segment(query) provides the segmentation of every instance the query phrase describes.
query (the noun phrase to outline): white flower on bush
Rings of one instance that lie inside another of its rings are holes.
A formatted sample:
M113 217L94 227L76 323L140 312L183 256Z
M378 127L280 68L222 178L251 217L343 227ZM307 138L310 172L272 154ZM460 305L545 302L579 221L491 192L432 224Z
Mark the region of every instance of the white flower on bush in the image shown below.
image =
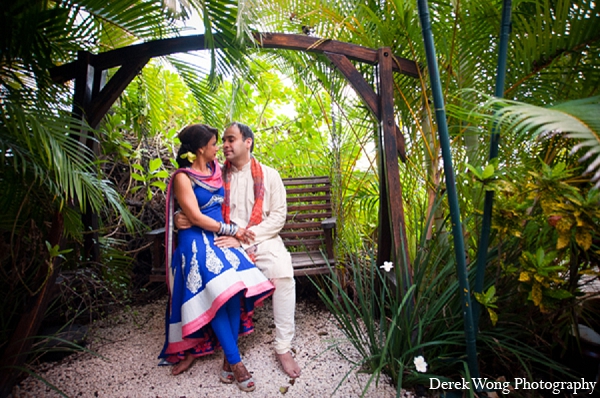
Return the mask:
M383 265L382 265L379 267L383 269L387 272L390 272L393 268L394 267L393 263L389 261L385 261Z
M425 360L423 356L418 356L414 358L414 361L413 361L417 371L423 373L427 371L427 367L428 365Z

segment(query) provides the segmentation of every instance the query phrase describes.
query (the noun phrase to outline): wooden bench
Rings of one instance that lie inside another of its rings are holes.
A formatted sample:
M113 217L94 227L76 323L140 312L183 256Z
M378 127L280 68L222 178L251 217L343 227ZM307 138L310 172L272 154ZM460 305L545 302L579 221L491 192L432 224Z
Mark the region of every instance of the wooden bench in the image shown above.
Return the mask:
M336 231L336 219L333 215L331 196L331 183L328 176L323 177L312 177L284 178L283 182L286 188L288 211L285 224L280 234L286 246L291 253L295 276L303 276L330 273L328 264L335 267L334 242ZM164 228L149 231L146 235L153 240L152 253L152 269L148 284L155 282L164 282L165 278L164 251Z
M286 246L291 253L295 276L302 276L329 273L330 269L328 265L335 266L334 245L334 240L336 229L336 219L333 215L331 196L331 183L329 177L301 177L283 179L287 195L287 215L286 222L280 234Z

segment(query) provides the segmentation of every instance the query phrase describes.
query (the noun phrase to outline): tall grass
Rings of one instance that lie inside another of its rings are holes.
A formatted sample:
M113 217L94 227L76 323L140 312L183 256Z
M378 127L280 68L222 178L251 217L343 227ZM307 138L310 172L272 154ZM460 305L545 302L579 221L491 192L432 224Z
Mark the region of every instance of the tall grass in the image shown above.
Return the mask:
M427 239L424 232L415 242L413 263L413 282L405 286L403 279L404 271L397 266L387 272L377 262L375 249L364 243L356 248L346 248L347 257L346 276L333 272L325 278L325 282L316 286L323 301L334 317L348 341L355 347L361 359L355 362L354 370L359 369L371 374L363 392L363 396L371 383L380 381L382 374L389 376L397 389L399 397L402 389L420 384L428 388L430 378L435 377L443 381L456 381L463 377L469 380L463 322L463 317L451 240L443 239ZM481 376L492 378L515 375L531 378L550 371L566 374L566 370L530 343L536 336L527 336L520 324L514 323L478 331L478 352L481 364L493 364L481 368ZM426 372L418 372L414 363L416 356L423 356L428 365ZM426 224L421 217L414 225L419 225L426 232Z

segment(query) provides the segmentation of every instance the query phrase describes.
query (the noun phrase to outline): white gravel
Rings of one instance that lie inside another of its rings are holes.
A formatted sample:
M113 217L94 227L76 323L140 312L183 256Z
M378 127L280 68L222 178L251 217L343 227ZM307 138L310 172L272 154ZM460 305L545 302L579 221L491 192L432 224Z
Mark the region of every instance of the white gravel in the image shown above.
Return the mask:
M218 376L222 362L222 352L198 359L188 371L178 376L171 376L169 367L158 367L156 358L163 344L165 299L160 301L117 314L95 324L88 339L89 343L87 348L96 353L76 353L58 362L41 364L33 370L48 382L60 389L69 397L141 397L145 398L172 397L286 397L360 397L370 376L353 369L353 364L342 356L355 360L359 359L356 351L334 324L334 317L320 306L313 303L301 301L297 302L295 348L297 360L302 369L301 377L293 381L281 370L272 347L274 332L270 299L255 314L255 333L240 338L240 348L245 365L253 375L257 387L254 392L246 393L239 390L236 385L226 385L219 382ZM59 397L60 395L41 381L30 376L13 389L13 398L36 397ZM385 379L369 385L364 397L396 397L396 389ZM336 344L340 352L332 348ZM408 395L404 390L402 396Z

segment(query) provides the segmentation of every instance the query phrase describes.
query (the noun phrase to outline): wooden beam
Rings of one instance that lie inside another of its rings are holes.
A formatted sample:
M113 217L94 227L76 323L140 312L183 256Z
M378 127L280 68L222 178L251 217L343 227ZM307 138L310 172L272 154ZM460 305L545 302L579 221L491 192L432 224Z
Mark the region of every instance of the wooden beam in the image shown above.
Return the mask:
M373 115L379 120L380 114L379 98L371 86L358 71L346 56L326 51L324 54L337 68L346 78L348 81L363 100Z
M86 113L88 122L91 127L95 129L106 114L112 105L138 73L139 73L149 60L149 58L141 58L123 65L98 94L92 100Z
M150 41L101 53L91 57L91 65L102 70L115 67L144 58L151 58L179 53L206 49L204 34ZM377 63L377 51L369 48L334 40L321 39L304 35L300 35L276 33L255 33L255 38L258 45L266 49L283 49L305 51L318 53L329 52L344 55L354 60L371 64ZM77 68L74 61L51 69L50 73L53 80L58 83L63 83L75 78ZM400 57L396 57L393 66L395 71L413 77L419 77L419 69L416 62ZM215 43L221 42L219 35L215 35Z
M378 159L379 157L379 201L378 224L378 235L377 258L377 264L382 266L385 261L393 259L393 241L389 210L389 195L387 190L384 152L381 127L379 133Z
M371 86L358 71L346 56L328 52L323 52L345 77L362 99L376 119L381 122L380 99ZM395 124L395 132L397 143L398 155L404 163L406 160L405 141L400 129Z
M381 121L381 150L380 154L384 172L379 175L384 178L380 182L382 193L379 206L383 207L380 212L380 231L384 234L388 233L391 238L391 257L386 259L383 252L378 258L378 263L394 258L407 272L408 277L412 278L412 270L408 253L408 242L406 234L402 195L402 189L399 176L399 167L397 159L396 130L394 117L393 74L392 70L393 56L390 48L382 48L378 50ZM388 242L385 237L378 237L385 246ZM404 281L409 284L412 281ZM385 208L387 205L387 213Z
M136 62L140 59L151 58L169 55L176 53L207 49L205 48L205 35L193 35L167 39L156 40L112 50L92 56L91 62L94 67L104 70L123 65L127 63ZM50 74L53 80L57 83L63 83L72 79L75 77L75 70L74 61L51 69Z
M261 48L285 49L319 53L328 52L343 55L350 59L370 64L375 64L378 62L377 51L366 47L334 40L325 39L304 35L298 35L278 33L258 33L253 34ZM413 77L419 78L419 69L416 62L400 57L394 57L396 61L392 66L394 71Z

